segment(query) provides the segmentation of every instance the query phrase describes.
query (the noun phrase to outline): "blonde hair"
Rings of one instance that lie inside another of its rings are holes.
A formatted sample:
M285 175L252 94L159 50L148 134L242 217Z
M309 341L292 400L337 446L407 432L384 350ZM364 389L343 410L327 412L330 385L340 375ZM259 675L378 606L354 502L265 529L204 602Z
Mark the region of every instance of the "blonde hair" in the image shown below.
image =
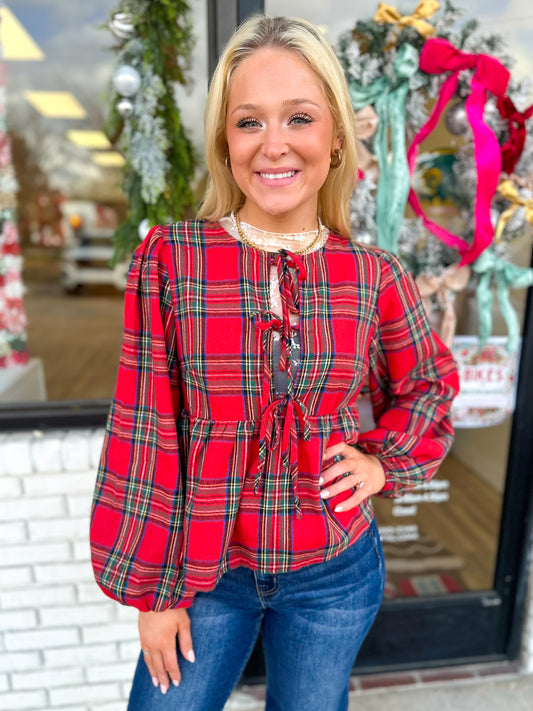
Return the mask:
M339 167L331 168L318 196L318 210L323 223L332 231L350 237L349 201L357 179L357 163L354 114L343 72L332 48L319 29L303 19L280 17L271 18L259 15L249 18L237 30L226 46L220 58L209 89L205 112L206 154L209 178L204 199L197 216L201 219L216 221L244 203L244 196L233 178L230 167L226 163L228 155L228 147L225 130L227 109L232 77L239 64L256 51L266 47L280 47L297 53L314 72L321 81L334 120L335 132L342 146L342 161Z

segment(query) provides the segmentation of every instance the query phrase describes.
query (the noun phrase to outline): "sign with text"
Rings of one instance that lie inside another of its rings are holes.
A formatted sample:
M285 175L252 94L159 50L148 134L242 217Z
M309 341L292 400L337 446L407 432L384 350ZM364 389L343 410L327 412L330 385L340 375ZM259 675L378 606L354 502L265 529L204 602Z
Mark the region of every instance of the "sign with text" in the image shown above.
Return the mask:
M520 347L512 355L506 351L507 337L491 337L480 350L478 337L472 336L456 336L453 341L452 350L459 371L460 381L460 392L454 401L451 412L455 428L475 428L492 426L502 423L513 413L515 405Z

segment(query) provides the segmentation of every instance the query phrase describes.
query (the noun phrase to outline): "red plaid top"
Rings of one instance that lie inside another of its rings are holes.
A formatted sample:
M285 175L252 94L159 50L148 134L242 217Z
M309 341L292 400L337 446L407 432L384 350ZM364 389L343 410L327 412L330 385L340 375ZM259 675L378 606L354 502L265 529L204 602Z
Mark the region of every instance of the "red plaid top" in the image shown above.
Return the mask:
M125 604L149 611L189 605L196 591L212 590L225 570L241 565L268 573L286 572L333 558L353 543L368 526L373 514L370 500L359 508L337 513L332 509L349 494L321 500L318 483L325 447L343 440L379 457L387 474L383 494L394 496L432 476L452 443L452 428L447 414L459 382L451 355L429 328L414 282L392 255L331 234L323 248L299 257L283 251L272 255L238 242L217 224L190 222L153 229L134 255L125 295L125 330L115 395L109 417L92 509L91 536L93 566L98 583L107 594ZM271 358L274 331L279 331L282 342L281 368L289 368L289 391L277 397L273 385ZM360 434L356 399L364 382L368 383L377 427ZM302 360L297 373L291 373L289 312L298 310ZM269 308L270 265L278 268L284 318L278 318Z

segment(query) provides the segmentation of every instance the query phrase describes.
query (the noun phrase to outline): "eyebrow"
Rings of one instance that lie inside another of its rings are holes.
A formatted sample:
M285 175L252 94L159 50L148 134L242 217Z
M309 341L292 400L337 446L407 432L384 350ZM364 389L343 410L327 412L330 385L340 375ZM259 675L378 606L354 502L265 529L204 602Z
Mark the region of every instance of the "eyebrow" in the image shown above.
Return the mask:
M297 98L283 101L283 106L295 106L305 104L310 104L318 108L320 107L314 102L310 99L304 98ZM232 114L240 110L253 111L257 110L258 106L251 104L242 104L237 106L232 110Z

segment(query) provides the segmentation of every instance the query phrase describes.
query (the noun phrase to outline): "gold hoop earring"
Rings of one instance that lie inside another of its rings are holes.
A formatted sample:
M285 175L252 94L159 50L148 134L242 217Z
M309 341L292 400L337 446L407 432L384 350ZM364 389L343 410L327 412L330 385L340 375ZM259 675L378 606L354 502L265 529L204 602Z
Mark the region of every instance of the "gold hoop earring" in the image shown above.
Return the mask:
M334 154L332 154L331 158L335 157L335 161L331 160L330 163L330 167L331 169L335 169L339 167L341 165L342 161L342 151L341 149L337 149Z

